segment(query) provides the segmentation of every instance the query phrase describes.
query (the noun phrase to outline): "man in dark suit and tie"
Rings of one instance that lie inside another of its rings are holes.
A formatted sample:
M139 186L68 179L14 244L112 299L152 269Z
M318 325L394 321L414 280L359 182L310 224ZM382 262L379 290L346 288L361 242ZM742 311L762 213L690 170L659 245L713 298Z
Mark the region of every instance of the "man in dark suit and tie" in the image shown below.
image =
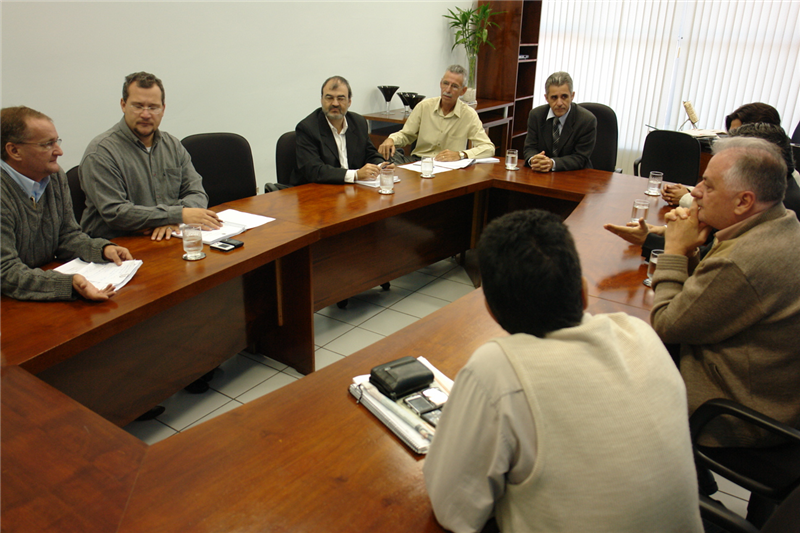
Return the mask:
M322 183L337 184L354 183L358 180L372 180L378 177L381 165L387 164L369 138L366 120L360 115L347 111L351 104L352 92L349 82L341 76L332 76L324 82L321 92L321 106L296 125L296 153L297 165L291 177L291 184Z
M543 172L577 170L592 167L590 159L596 140L597 120L591 112L572 102L574 98L573 83L571 76L565 72L556 72L549 76L545 84L547 104L533 109L529 114L526 139L523 152L526 163L535 171Z

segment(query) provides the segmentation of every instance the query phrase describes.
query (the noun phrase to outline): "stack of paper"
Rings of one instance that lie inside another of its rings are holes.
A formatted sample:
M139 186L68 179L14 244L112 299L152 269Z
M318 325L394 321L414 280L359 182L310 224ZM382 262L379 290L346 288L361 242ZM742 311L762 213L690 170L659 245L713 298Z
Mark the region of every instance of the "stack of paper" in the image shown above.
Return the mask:
M353 378L353 382L349 387L350 393L382 422L410 448L418 454L426 454L435 432L434 428L413 412L402 404L402 400L393 401L383 394L369 382L369 375L363 375ZM434 374L434 383L449 395L454 383L423 357L417 359L427 366Z
M142 264L142 260L133 260L125 261L119 266L113 263L88 263L78 258L56 268L55 271L70 275L79 274L83 276L99 290L105 289L109 284L113 285L114 289L118 290L130 281Z
M242 212L232 209L228 209L217 214L223 223L222 228L215 230L204 230L202 233L204 244L213 244L219 242L220 240L232 237L242 233L247 230L254 228L275 220L274 218ZM179 230L173 232L173 236L181 238L181 234Z
M434 161L434 166L433 173L434 175L453 170L466 168L474 164L493 163L499 163L499 158L484 158L482 159L464 159L450 162L438 161ZM422 173L421 165L421 161L411 163L399 166L399 168L411 170Z
M374 188L378 188L380 184L377 178L373 180L360 180L356 181L356 184L363 185ZM394 176L393 181L395 184L401 181L398 176Z

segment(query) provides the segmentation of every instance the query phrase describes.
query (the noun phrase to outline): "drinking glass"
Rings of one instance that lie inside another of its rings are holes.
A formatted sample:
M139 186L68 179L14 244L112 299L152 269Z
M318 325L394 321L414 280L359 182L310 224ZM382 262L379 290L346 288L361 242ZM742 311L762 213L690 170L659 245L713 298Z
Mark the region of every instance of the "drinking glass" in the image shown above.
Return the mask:
M394 180L394 170L389 168L381 168L380 172L379 191L380 194L394 194L393 188Z
M647 275L647 279L643 282L645 286L651 287L652 283L652 278L655 271L657 267L658 257L665 251L660 249L655 249L651 251L648 266Z
M518 158L518 151L515 149L508 149L506 152L505 166L506 170L518 170L517 164Z
M194 261L205 258L206 254L202 251L203 249L202 232L201 225L197 224L181 224L180 227L183 244L184 253L183 260Z
M379 89L383 95L386 102L386 110L385 114L388 115L390 114L390 102L392 98L395 93L399 88L399 86L378 86L378 90Z
M652 196L660 196L661 192L661 188L663 179L663 173L658 171L651 171L649 175L648 186L647 191L646 189L645 194Z
M421 178L433 178L434 176L433 172L434 166L434 161L433 157L427 156L429 157L423 157L421 161Z
M638 224L639 219L643 218L646 220L649 209L649 200L644 200L638 199L634 200L631 214L631 222Z

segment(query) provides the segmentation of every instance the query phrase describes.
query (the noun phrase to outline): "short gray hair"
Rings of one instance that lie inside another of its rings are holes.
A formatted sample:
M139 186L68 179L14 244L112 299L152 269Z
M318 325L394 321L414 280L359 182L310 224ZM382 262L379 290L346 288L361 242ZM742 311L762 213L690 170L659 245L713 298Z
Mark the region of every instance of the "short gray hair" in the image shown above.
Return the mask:
M462 66L458 64L453 64L448 67L446 71L454 74L462 76L462 85L465 85L467 81L467 73L466 69Z
M559 71L552 74L548 77L545 83L545 94L549 93L549 89L552 85L558 87L567 84L570 93L574 92L573 85L573 81L571 77L568 73L563 71Z
M750 137L733 137L715 142L712 151L715 156L726 151L735 151L736 158L733 164L725 175L726 186L741 191L751 191L755 194L757 202L775 203L783 200L785 194L787 179L787 167L782 155L777 146L763 139Z

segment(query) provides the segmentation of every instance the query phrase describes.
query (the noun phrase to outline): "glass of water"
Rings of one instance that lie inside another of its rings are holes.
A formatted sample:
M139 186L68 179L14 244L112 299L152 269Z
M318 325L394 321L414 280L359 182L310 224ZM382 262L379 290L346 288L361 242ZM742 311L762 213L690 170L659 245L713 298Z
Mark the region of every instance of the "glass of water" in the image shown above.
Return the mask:
M380 172L379 185L379 193L388 195L389 194L394 194L393 186L394 184L394 170L389 168L381 168Z
M202 230L200 224L181 224L180 227L184 251L183 259L189 261L194 261L202 259L206 257L206 255L203 251Z
M661 192L661 188L663 180L663 173L658 171L651 171L649 175L648 183L648 187L644 194L652 196L660 196Z
M433 157L423 157L421 161L421 178L433 178L434 161Z
M506 170L518 170L517 164L518 160L518 151L515 149L508 149L506 152L505 166Z
M649 209L649 200L644 200L638 199L634 200L631 214L631 222L638 224L639 219L643 218L646 220Z
M648 266L647 275L648 275L647 279L643 282L645 286L652 287L652 278L655 271L657 267L658 257L665 251L660 249L655 249L651 251Z

